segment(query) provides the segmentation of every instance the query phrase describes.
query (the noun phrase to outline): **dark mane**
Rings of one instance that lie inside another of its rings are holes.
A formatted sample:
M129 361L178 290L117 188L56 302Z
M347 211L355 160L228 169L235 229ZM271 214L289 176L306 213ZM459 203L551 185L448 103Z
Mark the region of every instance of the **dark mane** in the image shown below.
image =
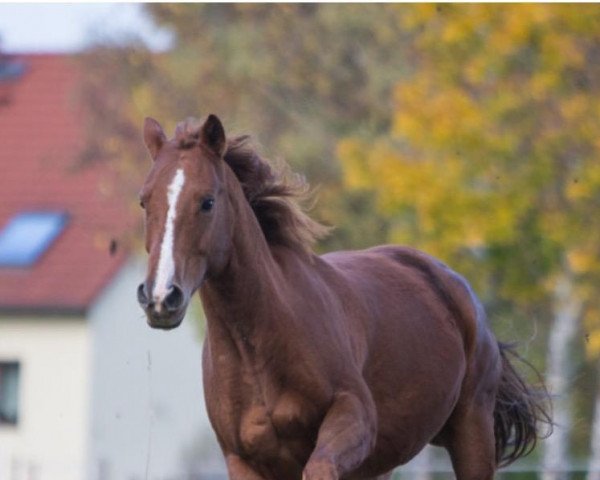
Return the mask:
M269 163L258 154L251 144L249 135L234 137L227 142L227 148L224 158L240 182L245 195L257 218L268 243L272 245L281 245L308 252L315 241L329 233L329 228L320 224L312 219L303 211L298 202L306 199L309 194L309 186L302 176L291 174L285 166L274 171Z

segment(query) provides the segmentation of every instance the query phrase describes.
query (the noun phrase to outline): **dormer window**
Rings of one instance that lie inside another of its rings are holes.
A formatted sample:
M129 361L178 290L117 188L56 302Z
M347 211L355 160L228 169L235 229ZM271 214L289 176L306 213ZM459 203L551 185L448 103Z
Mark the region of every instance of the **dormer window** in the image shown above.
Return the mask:
M0 232L0 267L30 267L47 251L54 241L63 230L67 222L67 216L64 212L48 211L37 211L20 213L11 218L4 228Z

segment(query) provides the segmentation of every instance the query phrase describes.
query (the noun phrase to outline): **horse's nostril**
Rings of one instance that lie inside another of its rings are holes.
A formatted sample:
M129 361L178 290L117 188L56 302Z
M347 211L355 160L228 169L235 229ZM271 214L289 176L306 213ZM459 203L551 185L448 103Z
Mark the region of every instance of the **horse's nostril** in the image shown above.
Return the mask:
M184 297L183 293L181 289L175 285L172 285L171 289L163 301L163 304L168 311L176 311L182 306L184 301Z
M137 299L140 305L147 307L149 303L149 301L146 289L145 283L142 283L138 286L137 291Z

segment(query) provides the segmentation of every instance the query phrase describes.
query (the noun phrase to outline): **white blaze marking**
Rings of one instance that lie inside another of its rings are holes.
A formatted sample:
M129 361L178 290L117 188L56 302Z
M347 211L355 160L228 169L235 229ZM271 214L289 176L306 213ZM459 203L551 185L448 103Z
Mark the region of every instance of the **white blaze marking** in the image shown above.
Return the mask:
M161 245L160 254L154 285L154 290L153 295L158 311L161 309L161 303L167 294L170 288L170 284L173 277L175 268L173 255L174 235L174 224L177 212L177 202L184 185L185 177L183 169L179 168L176 172L168 188L167 193L168 209L165 222L165 227Z

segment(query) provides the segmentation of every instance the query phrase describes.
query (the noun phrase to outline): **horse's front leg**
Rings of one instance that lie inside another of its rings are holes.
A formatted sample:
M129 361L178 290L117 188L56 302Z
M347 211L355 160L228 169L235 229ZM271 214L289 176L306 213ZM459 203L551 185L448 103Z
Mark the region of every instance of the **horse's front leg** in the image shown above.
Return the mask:
M334 400L323 421L319 430L316 446L303 472L303 480L336 480L361 464L371 451L375 443L376 433L376 412L374 403L370 394L366 388L360 394L349 392L340 392L335 395Z

